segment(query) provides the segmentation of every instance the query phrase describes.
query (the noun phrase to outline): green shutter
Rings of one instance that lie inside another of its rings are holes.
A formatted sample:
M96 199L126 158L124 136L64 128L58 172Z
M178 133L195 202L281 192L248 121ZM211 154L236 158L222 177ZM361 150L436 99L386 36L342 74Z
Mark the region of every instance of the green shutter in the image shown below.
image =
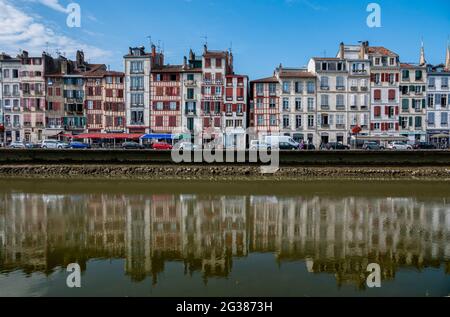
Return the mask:
M426 101L424 98L422 101L422 109L425 109L426 107Z
M402 110L404 111L408 111L409 105L409 99L403 99L402 102Z
M413 117L411 117L413 116L409 117L409 126L412 127L413 125Z

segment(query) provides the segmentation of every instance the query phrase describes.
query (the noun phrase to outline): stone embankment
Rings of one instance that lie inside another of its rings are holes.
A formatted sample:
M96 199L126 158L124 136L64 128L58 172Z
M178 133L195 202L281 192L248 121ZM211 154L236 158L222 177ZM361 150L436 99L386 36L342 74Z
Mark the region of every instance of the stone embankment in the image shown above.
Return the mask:
M350 167L281 167L275 174L262 174L259 166L236 166L206 165L202 166L176 165L58 165L0 165L0 177L5 178L23 177L44 178L121 178L144 179L209 179L222 178L241 179L246 178L279 179L326 178L397 178L406 179L425 178L443 180L450 180L450 166L424 167L366 167L362 166Z

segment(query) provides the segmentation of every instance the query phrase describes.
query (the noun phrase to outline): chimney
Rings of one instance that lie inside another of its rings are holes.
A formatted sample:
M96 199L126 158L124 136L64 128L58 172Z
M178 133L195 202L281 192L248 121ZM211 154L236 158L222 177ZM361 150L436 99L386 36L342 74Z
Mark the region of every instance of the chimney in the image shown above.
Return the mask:
M204 46L204 53L206 54L208 50L206 43Z
M342 41L340 44L340 48L339 55L340 59L344 59L345 57L345 49L344 44Z
M190 61L194 61L195 59L195 55L193 51L192 50L191 48L189 54L189 59Z
M183 61L183 69L186 69L187 67L187 58L188 57L184 56Z
M156 46L153 44L152 43L151 49L151 53L153 58L157 57L156 56Z
M23 50L22 53L22 59L28 59L29 55L28 51Z
M61 74L66 75L68 70L68 64L66 59L63 59L61 62Z
M84 59L84 52L82 51L77 51L76 54L76 62L77 68L79 68L83 66L85 62Z

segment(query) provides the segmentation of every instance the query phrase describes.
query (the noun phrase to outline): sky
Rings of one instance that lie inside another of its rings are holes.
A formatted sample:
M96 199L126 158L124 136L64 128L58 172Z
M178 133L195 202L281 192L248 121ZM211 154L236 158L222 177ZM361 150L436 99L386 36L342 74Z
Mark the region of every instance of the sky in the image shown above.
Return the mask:
M285 67L305 67L310 58L316 56L336 56L340 41L351 45L367 39L373 46L384 46L399 54L402 62L418 62L421 42L423 38L428 63L444 63L450 32L450 0L334 0L126 0L76 0L81 9L81 28L69 28L66 23L69 0L0 0L0 51L16 56L22 48L36 55L45 50L54 55L59 52L73 59L77 49L83 49L89 62L103 63L118 71L123 70L123 56L130 46L149 46L150 40L164 50L167 64L180 64L191 48L200 54L206 41L210 49L232 49L235 59L235 72L249 75L251 79L269 76L280 63ZM378 3L381 8L381 28L368 28L366 21L369 14L366 9L370 2Z

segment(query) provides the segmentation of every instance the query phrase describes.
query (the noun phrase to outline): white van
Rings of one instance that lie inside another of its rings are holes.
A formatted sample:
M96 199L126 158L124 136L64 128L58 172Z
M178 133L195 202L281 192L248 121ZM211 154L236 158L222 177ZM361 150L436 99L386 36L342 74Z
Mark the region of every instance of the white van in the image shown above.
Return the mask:
M293 150L300 149L300 144L292 139L290 136L266 136L265 141L265 143L269 144L272 148L277 148L281 150Z

